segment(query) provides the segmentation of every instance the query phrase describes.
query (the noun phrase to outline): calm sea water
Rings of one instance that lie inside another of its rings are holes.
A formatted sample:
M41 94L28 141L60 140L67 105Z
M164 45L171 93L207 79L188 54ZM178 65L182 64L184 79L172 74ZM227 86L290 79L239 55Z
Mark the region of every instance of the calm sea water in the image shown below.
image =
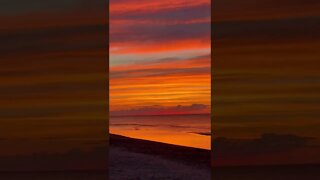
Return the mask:
M173 144L206 149L210 149L211 143L210 141L211 137L211 119L209 114L207 115L185 115L163 116L146 116L124 117L110 117L110 133L117 134L135 138L143 139Z

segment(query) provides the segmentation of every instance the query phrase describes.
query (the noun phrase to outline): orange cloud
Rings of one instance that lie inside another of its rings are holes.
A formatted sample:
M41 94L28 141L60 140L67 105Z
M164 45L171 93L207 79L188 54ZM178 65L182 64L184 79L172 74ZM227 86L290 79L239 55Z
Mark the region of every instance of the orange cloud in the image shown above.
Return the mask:
M188 105L198 103L210 105L210 82L211 78L210 73L210 57L203 57L187 60L168 60L135 65L126 65L111 67L110 72L110 96L111 110L131 108L152 105L172 106L181 105Z
M114 54L123 54L132 53L139 54L148 53L169 52L171 51L186 50L209 49L210 43L210 38L206 41L205 41L201 39L187 39L185 40L173 41L167 40L170 42L163 42L155 43L147 44L149 43L141 44L137 44L136 42L130 43L125 43L111 44L111 47L119 47L119 49L115 48L116 49L111 49L111 53Z

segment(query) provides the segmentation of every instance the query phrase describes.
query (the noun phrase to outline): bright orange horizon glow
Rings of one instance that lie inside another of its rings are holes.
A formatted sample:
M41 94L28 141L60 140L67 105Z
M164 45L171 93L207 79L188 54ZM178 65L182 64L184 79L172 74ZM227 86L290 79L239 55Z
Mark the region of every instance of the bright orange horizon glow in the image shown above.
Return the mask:
M110 94L111 111L114 110L139 107L157 105L162 106L166 106L189 105L194 103L210 105L210 82L211 78L209 69L210 63L209 57L204 57L204 58L188 60L180 60L167 62L147 63L146 65L140 64L126 65L111 67ZM160 74L153 74L153 72L157 72L158 70ZM116 73L120 73L119 77L116 77ZM207 112L208 114L210 112L208 107ZM197 69L204 70L199 72ZM124 75L120 76L122 72Z

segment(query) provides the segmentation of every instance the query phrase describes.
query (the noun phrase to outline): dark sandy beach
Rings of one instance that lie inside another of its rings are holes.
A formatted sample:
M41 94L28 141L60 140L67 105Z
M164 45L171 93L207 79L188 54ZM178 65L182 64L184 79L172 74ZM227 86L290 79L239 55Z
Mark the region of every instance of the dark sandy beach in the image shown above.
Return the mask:
M6 156L0 157L0 180L108 180L108 151L105 143L101 144L101 142L98 146L90 150L81 150L81 149L66 151L68 152L47 154L43 153L35 154L29 154L17 156Z
M61 180L105 180L109 178L111 180L126 180L130 179L141 180L163 179L186 180L207 180L211 179L210 166L210 151L208 150L194 148L174 145L144 140L130 138L117 135L110 135L109 162L107 159L108 150L103 147L98 147L89 151L72 151L62 154L29 156L13 157L5 159L0 163L1 166L0 179L9 180ZM30 167L21 171L18 167ZM109 174L106 167L107 162L109 165Z
M207 180L211 179L210 172L210 151L206 150L161 143L150 141L130 138L117 135L110 135L110 180L139 179L174 179Z
M320 165L312 164L307 165L286 165L264 166L245 166L223 167L213 167L212 175L212 179L217 180L316 180L320 179L319 169L320 171Z

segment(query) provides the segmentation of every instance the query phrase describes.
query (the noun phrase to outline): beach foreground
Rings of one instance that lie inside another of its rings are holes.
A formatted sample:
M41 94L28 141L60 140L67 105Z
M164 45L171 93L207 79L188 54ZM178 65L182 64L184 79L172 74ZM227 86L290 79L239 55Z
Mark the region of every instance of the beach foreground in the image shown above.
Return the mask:
M212 175L212 179L219 180L313 180L320 179L319 168L320 170L320 165L314 164L314 165L311 164L307 165L285 165L263 166L246 166L224 167L213 167Z
M201 149L192 148L161 143L144 140L136 139L115 135L110 135L110 180L139 179L172 179L209 180L211 179L210 172L210 151Z

